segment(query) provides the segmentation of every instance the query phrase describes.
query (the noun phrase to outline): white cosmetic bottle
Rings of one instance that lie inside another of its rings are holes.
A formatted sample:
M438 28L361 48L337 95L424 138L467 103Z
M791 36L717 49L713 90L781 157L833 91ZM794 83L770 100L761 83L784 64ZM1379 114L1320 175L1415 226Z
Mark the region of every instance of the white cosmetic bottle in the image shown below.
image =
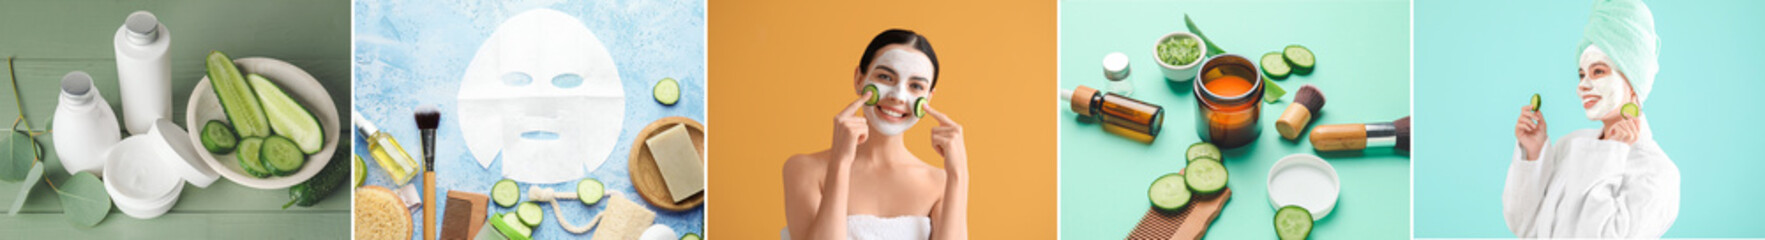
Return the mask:
M171 71L168 51L171 38L169 31L162 25L152 13L145 11L137 11L130 14L122 27L117 30L113 40L117 63L118 77L123 108L124 124L131 135L146 133L158 119L169 118L171 114Z
M65 169L72 175L82 171L101 176L106 157L107 149L119 142L121 133L113 110L94 85L91 76L81 70L67 73L62 79L59 101L53 120L53 139L56 153Z

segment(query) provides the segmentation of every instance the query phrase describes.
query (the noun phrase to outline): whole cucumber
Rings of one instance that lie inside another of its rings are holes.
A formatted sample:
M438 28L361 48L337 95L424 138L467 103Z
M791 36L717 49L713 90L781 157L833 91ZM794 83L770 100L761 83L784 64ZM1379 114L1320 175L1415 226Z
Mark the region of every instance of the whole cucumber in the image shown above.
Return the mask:
M311 179L296 185L289 188L289 195L291 200L282 207L285 209L292 205L297 205L303 207L310 207L329 195L340 185L344 182L345 178L349 176L350 169L343 163L339 163L333 157L324 169Z

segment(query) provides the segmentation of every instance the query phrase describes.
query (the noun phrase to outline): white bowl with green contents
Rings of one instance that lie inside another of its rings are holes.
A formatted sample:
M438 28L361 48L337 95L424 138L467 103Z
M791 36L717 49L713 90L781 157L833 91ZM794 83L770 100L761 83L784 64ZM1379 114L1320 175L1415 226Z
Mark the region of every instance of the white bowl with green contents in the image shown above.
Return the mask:
M1154 43L1153 50L1154 57L1166 79L1175 82L1185 82L1193 80L1197 75L1200 63L1206 58L1206 43L1197 35L1186 32L1172 32L1161 37Z
M206 75L196 84L189 99L185 123L191 141L198 144L195 151L211 167L222 176L241 185L258 189L282 189L303 182L319 173L329 163L334 152L340 135L340 118L330 94L313 76L295 65L276 59L260 57L246 57L233 60L242 75L259 74L279 87L290 98L306 109L317 121L323 133L322 147L319 151L306 155L306 159L296 171L284 176L271 175L266 177L255 177L247 173L241 165L236 153L216 154L202 149L200 135L205 124L210 120L229 121L218 99L211 81Z

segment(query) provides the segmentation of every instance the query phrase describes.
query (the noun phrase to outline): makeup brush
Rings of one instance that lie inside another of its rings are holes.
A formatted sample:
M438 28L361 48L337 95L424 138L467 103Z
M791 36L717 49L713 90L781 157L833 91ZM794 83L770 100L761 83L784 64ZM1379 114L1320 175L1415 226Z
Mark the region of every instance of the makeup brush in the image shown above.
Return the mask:
M1322 93L1312 84L1306 84L1299 89L1292 104L1288 107L1278 120L1275 127L1282 137L1288 140L1295 140L1300 133L1306 128L1312 119L1321 109L1325 103L1325 99Z
M425 166L425 170L423 174L424 231L425 239L435 239L435 233L439 231L435 228L435 214L434 155L435 131L438 125L440 118L439 110L434 105L422 105L415 110L414 117L417 125L420 130L423 147L423 155Z
M1323 125L1313 128L1309 137L1314 149L1318 151L1344 151L1361 150L1371 147L1381 147L1390 146L1402 151L1408 151L1410 143L1410 117L1406 116L1392 122L1357 124L1343 124Z

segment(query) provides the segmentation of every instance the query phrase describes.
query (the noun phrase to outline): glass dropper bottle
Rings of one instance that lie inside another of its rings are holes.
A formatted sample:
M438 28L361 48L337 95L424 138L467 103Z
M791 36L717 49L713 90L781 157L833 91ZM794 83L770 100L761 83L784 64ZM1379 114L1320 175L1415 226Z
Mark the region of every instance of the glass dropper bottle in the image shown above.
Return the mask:
M1071 110L1083 116L1096 118L1102 122L1105 131L1145 143L1151 143L1156 137L1161 129L1164 111L1161 106L1144 102L1113 93L1105 93L1086 86L1080 85L1074 90L1060 89L1060 99L1069 101L1071 105Z
M381 168L386 171L396 185L402 186L408 183L414 174L424 167L422 163L413 159L391 135L381 131L370 121L364 118L360 112L353 112L352 119L354 124L366 139L371 155Z

